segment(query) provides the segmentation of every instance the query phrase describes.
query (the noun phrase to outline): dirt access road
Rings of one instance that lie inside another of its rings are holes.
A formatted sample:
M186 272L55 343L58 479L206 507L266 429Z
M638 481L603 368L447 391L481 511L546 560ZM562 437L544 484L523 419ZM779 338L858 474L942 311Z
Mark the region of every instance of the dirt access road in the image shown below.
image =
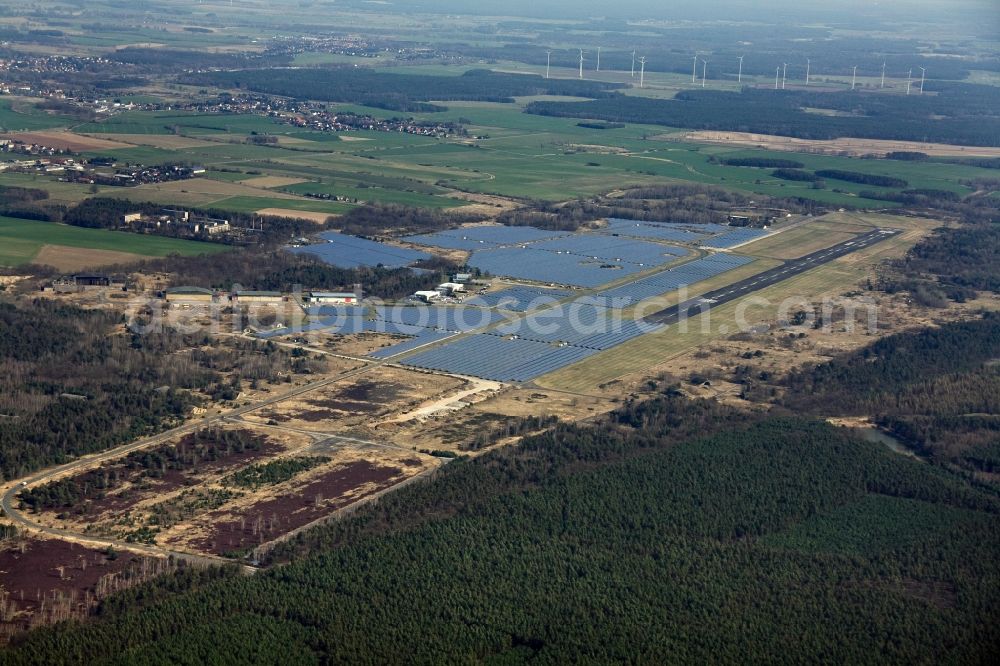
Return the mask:
M18 508L17 496L23 489L92 467L140 449L164 443L181 435L238 417L244 414L303 394L336 382L364 373L381 364L375 363L334 376L308 383L267 399L213 416L188 423L147 438L96 454L86 456L71 462L44 470L14 482L6 488L0 500L0 506L6 516L22 527L42 535L99 547L112 547L149 556L162 557L172 556L197 565L233 564L231 559L207 555L199 555L167 549L159 546L131 543L115 539L100 538L42 525L35 522L30 515ZM244 567L249 573L256 570L252 567Z

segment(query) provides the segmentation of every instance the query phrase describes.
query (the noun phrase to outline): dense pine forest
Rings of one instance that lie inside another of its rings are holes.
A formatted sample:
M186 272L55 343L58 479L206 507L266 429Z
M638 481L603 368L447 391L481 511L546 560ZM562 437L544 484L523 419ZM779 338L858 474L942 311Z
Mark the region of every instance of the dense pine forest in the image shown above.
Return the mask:
M35 631L0 658L4 664L58 661L174 663L241 662L324 663L422 661L623 661L637 656L654 663L742 661L800 662L813 661L910 663L922 660L972 662L988 660L999 641L1000 578L994 564L1000 543L1000 497L944 469L905 458L824 423L749 415L717 404L665 395L625 406L602 423L586 426L565 425L474 460L456 460L429 484L409 486L341 523L307 533L278 551L260 554L264 561L293 561L251 578L233 575L208 580L187 574L133 590L105 602L96 621Z
M214 346L206 334L182 334L168 328L143 335L131 333L120 314L39 300L0 304L0 412L0 476L6 480L23 476L33 470L119 445L177 424L195 405L211 397L232 399L239 390L240 382L275 381L296 372L307 372L315 361L291 357L291 353L257 341L240 341L228 347Z
M444 111L442 106L428 103L429 100L469 100L513 103L515 96L557 95L599 98L608 96L612 90L623 86L617 84L561 79L548 79L535 75L508 74L482 70L471 70L460 76L430 75L416 77L362 68L345 68L218 71L180 76L180 81L189 85L220 87L226 89L236 88L297 98L356 104L406 112Z
M961 322L889 336L857 352L847 354L815 368L792 374L786 381L788 392L782 403L797 411L806 411L821 415L851 415L872 416L883 427L921 454L974 471L991 473L1000 470L1000 369L996 362L1000 357L1000 316L990 313L977 320Z
M997 114L1000 92L992 86L957 83L934 82L928 89L942 94L919 96L875 95L858 91L831 93L746 88L741 92L702 90L681 90L672 101L620 95L584 102L535 101L525 111L535 114L651 124L706 130L739 131L814 139L849 137L936 142L964 145L1000 146L1000 118ZM820 115L803 109L829 109L838 115Z

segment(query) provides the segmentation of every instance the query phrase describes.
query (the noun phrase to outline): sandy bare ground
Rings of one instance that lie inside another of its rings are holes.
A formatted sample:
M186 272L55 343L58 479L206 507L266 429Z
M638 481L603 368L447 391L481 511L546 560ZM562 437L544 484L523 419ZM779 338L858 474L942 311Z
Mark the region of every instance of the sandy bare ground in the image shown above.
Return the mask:
M133 145L142 145L171 150L203 147L214 145L214 143L190 137L177 135L113 134L104 134L100 136L111 140ZM94 135L85 135L91 137Z
M112 250L86 249L57 245L44 245L35 258L33 263L42 264L52 266L61 271L69 272L109 265L135 262L144 258L137 254Z
M468 403L483 398L480 394L497 392L503 387L500 383L486 380L470 379L471 387L453 394L447 395L423 404L416 409L399 415L389 419L386 423L401 423L417 419L421 419L438 412L451 410L457 407L459 403Z
M289 145L290 146L314 144L318 142L300 137L295 137L284 135L277 136L278 145L281 146Z
M138 42L136 43L131 43L119 44L115 46L115 50L123 50L129 48L162 48L166 46L166 43L152 42Z
M277 208L271 208L258 209L256 213L262 215L269 215L281 217L298 218L314 221L318 224L324 224L329 217L338 217L338 215L332 213L301 211L293 209Z
M338 138L342 141L349 142L356 142L369 141L372 139L368 137L363 137L353 136L345 134L338 134Z
M266 188L277 188L300 183L308 181L306 179L300 178L277 176L261 176L237 181L241 184L253 187Z
M518 203L503 197L482 194L453 191L448 194L452 198L471 202L469 204L450 209L450 212L465 214L478 214L490 218L495 218L501 213L520 207Z
M693 141L747 147L796 152L860 156L865 155L875 155L884 156L887 152L900 151L915 151L937 156L990 157L1000 157L1000 148L962 146L933 143L847 138L828 140L811 140L780 136L739 132L705 131L694 131L662 135L658 138L677 141Z
M59 131L39 131L37 132L19 132L0 135L0 138L23 142L27 144L38 144L57 149L74 151L103 150L110 150L128 148L127 144L101 138Z
M239 196L264 197L274 199L297 199L298 197L280 192L269 191L240 184L201 178L183 180L153 184L143 184L131 189L135 191L150 190L164 192L182 192L200 194L216 195L220 198Z

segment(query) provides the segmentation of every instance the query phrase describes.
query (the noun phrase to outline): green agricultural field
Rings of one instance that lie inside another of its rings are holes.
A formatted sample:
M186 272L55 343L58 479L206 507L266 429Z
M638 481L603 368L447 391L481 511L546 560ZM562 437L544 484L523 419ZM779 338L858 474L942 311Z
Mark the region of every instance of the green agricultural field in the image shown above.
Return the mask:
M91 191L91 185L65 182L61 182L53 178L40 175L16 173L0 173L0 186L35 188L44 189L49 193L49 202L69 205L73 205L86 198L95 195ZM107 191L111 191L122 188L106 187L97 189L102 194Z
M248 196L235 196L211 202L210 208L238 212L253 212L268 208L278 208L308 212L328 213L332 215L342 214L355 207L352 203L334 202L320 200L284 199Z
M73 119L44 111L36 108L33 101L17 98L0 99L0 130L6 131L35 130L49 129L59 127L65 127L76 123Z
M55 245L93 250L109 250L151 257L160 257L175 253L190 256L228 251L228 247L216 244L104 230L83 228L44 222L5 217L0 217L0 265L13 266L31 262L44 245Z
M356 183L350 182L343 185L336 183L326 183L306 182L279 188L283 191L294 194L303 195L309 193L317 193L344 196L361 201L374 201L418 207L435 208L445 208L456 207L469 204L468 202L428 193L389 189L383 187L367 185L359 188Z
M198 140L191 147L169 148L170 142L100 152L125 161L149 164L172 161L305 179L311 182L282 188L291 194L320 191L353 199L439 208L461 205L448 196L453 190L557 201L634 186L679 182L694 182L776 197L802 197L829 205L867 209L894 208L896 203L860 197L868 189L890 194L905 189L936 189L964 195L972 191L963 182L995 176L989 169L939 162L904 162L757 150L666 140L668 128L633 124L611 129L581 128L579 119L524 114L524 99L516 104L476 102L447 102L447 112L413 114L418 120L460 122L475 139L438 139L399 133L372 132L320 133L277 123L266 117L170 112L128 112L78 129L95 134L167 135L175 132ZM784 181L771 175L772 169L727 166L722 160L743 157L773 158L800 161L806 170L835 169L906 179L906 188L886 188L829 180L820 189L807 182ZM252 131L274 134L283 142L277 146L249 145L243 141ZM385 118L400 113L351 105L337 105L341 109ZM436 66L397 68L419 77L420 72L438 73L441 68L460 74L462 69ZM297 209L330 211L329 204L297 204ZM232 180L216 170L213 179ZM242 206L250 203L238 201L229 204Z

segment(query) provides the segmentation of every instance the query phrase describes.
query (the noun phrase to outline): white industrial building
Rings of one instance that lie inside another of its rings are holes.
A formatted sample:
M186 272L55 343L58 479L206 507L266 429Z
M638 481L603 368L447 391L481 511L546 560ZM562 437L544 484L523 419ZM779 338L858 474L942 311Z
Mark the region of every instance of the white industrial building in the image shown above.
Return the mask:
M436 291L443 296L451 296L465 292L465 285L463 284L453 282L441 283L436 287Z
M442 298L442 294L437 291L418 291L413 294L413 298L420 300L424 302L429 303L436 301Z
M311 303L328 304L357 304L359 300L356 293L350 292L329 292L311 291L306 296L304 300Z

